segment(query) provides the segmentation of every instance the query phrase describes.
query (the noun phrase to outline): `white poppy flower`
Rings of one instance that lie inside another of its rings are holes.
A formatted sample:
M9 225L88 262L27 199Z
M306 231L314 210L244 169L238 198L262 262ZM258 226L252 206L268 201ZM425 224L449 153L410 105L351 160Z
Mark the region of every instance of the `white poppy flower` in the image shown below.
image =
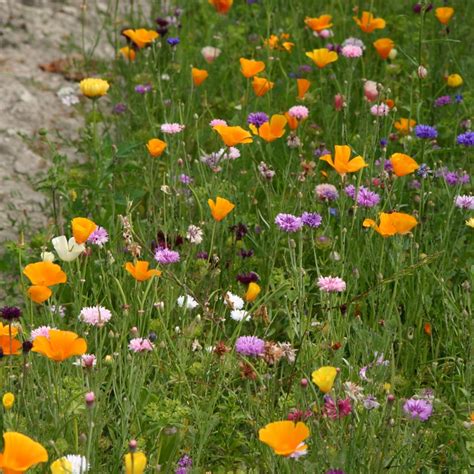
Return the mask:
M68 241L65 235L53 238L51 242L57 254L61 260L68 262L75 260L78 256L84 252L85 248L85 244L78 244L72 236Z

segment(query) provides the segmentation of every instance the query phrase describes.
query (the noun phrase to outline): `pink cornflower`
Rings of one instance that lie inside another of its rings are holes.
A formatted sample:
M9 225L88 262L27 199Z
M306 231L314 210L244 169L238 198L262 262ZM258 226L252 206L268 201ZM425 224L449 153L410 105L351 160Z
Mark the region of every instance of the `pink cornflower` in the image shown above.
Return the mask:
M364 84L364 94L366 99L370 102L372 102L378 99L378 94L379 96L377 84L375 81L367 80Z
M177 123L163 123L160 128L163 133L168 134L175 134L180 133L183 129L184 131L185 126Z
M336 402L331 396L325 394L324 399L323 415L331 419L335 419L342 418L349 415L352 411L352 407L350 398L341 399Z
M34 341L37 337L41 336L44 337L49 338L49 332L51 329L55 329L57 328L46 326L41 326L31 331L31 340Z
M227 126L227 122L225 120L219 119L214 119L208 124L212 127L221 125L226 126Z
M343 47L341 52L344 57L349 58L357 58L362 56L363 52L362 48L359 46L351 44L349 44Z
M345 291L346 287L345 281L338 277L327 276L329 277L319 277L317 284L321 291L328 292L341 292Z
M288 114L292 117L296 118L298 120L303 120L307 118L309 114L309 111L307 107L300 105L296 105L298 106L294 106L289 109Z
M128 346L130 350L136 353L141 352L148 352L153 350L154 346L154 344L149 340L145 338L134 338L130 340L129 346Z
M167 248L166 248L161 247L156 250L154 257L160 264L165 265L175 263L180 261L180 256L179 252L171 250Z
M384 103L377 105L373 105L370 109L370 111L372 115L381 117L382 116L387 116L390 110L390 108L385 104Z
M81 311L78 319L89 325L98 327L102 327L111 319L112 315L110 311L104 307L100 306L93 307L84 307Z
M96 356L93 354L84 354L73 364L85 368L92 368L96 366L96 361L97 363Z

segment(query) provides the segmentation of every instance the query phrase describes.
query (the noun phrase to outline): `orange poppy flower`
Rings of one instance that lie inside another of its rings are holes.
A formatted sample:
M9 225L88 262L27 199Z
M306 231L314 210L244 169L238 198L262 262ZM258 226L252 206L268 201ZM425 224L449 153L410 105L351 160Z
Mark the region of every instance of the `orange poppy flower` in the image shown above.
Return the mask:
M31 282L33 285L50 286L67 282L67 276L62 270L60 266L51 262L36 262L28 265L24 268L23 273Z
M119 51L123 56L124 58L129 60L130 61L134 61L136 57L136 51L128 46L126 46L121 48L120 47Z
M305 423L299 422L295 424L293 421L286 420L284 421L279 421L267 424L265 427L259 430L259 440L271 447L277 455L286 456L301 454L306 454L307 446L302 442L310 436L309 430Z
M391 109L395 106L395 103L393 99L387 99L383 102Z
M156 138L153 138L148 141L147 146L146 144L149 154L153 157L158 157L162 155L167 146L166 142Z
M48 337L44 336L37 336L33 342L32 351L39 353L55 361L62 361L76 355L83 355L87 350L87 344L85 340L81 338L74 332L51 329Z
M0 336L10 336L15 337L18 333L18 328L15 326L3 325L3 324L0 320Z
M27 293L30 299L36 303L40 304L49 299L52 294L52 290L48 287L43 285L33 285L28 288Z
M405 135L409 134L413 128L416 124L416 121L412 119L402 118L399 119L399 120L394 123L395 128L397 129L400 134Z
M225 14L229 11L233 4L233 0L208 0L209 4L213 6L217 12L221 14Z
M263 61L249 60L244 58L240 58L241 72L246 78L250 78L265 70L265 64Z
M0 456L0 471L6 474L22 474L32 467L39 463L47 462L48 456L46 449L41 444L36 442L27 436L17 432L7 432L3 434L4 444L4 449Z
M297 118L293 116L292 116L287 112L285 112L285 117L291 130L295 130L298 128L299 124L299 122Z
M206 70L195 68L193 66L192 71L192 76L193 82L195 86L199 86L207 79L209 74Z
M245 144L252 143L253 141L251 134L246 130L239 126L216 125L212 129L216 130L221 137L226 146L230 147L234 146L238 144Z
M94 222L86 218L78 217L71 220L73 235L77 243L80 244L86 242L90 235L96 230L97 226Z
M265 78L261 78L257 76L256 75L253 79L252 86L256 96L260 97L264 95L270 90L274 87L274 83Z
M317 32L322 31L322 30L331 28L333 25L332 20L332 16L326 14L319 17L312 18L308 17L305 18L305 24L311 28L312 30Z
M155 276L160 276L162 271L151 269L153 270L148 270L149 262L145 261L139 261L134 264L127 262L124 267L137 281L145 281Z
M451 19L455 11L452 7L440 7L435 9L435 15L439 22L445 25L447 25Z
M294 43L287 41L283 41L289 38L289 34L282 33L279 37L275 35L271 35L269 38L264 41L264 45L272 49L276 49L284 51L291 52L292 48L294 47Z
M381 38L377 40L373 43L373 44L377 52L382 59L387 59L389 55L395 44L394 43L390 38Z
M128 29L123 31L122 34L127 37L139 48L143 48L154 41L159 35L156 31L144 29Z
M393 212L395 213L382 213L380 215L380 223L378 226L375 221L371 219L366 219L362 222L364 227L373 227L378 233L384 237L392 236L398 234L403 235L409 233L418 223L416 219L412 216L404 213Z
M212 199L208 199L208 204L211 210L211 214L216 221L221 221L235 208L234 204L226 199L217 196L215 203Z
M285 132L285 127L288 120L282 115L276 114L271 117L270 121L263 124L258 128L253 125L248 126L254 134L258 135L266 141L271 142L283 136Z
M9 335L0 335L0 347L3 355L16 355L21 353L22 347L22 343L16 339L12 337L11 339Z
M429 336L433 335L432 334L432 327L430 323L429 322L425 322L424 325L424 332Z
M250 282L247 291L244 296L245 301L247 302L251 302L255 301L255 300L261 291L261 287L256 283L254 282Z
M315 49L311 52L306 52L306 56L310 57L319 69L323 68L327 65L338 60L338 54L334 51L330 51L326 48L322 48L320 49Z
M300 99L303 99L306 93L309 89L311 84L307 79L297 79L298 96L296 96Z
M381 18L374 18L374 16L371 12L363 11L361 19L357 18L358 17L353 17L354 20L363 32L367 33L371 33L377 29L381 29L385 28L386 24L385 20Z
M402 153L395 153L391 155L390 160L393 168L393 172L399 177L401 177L412 173L419 168L418 164L414 159L407 155Z
M358 156L350 160L351 150L349 146L345 145L335 145L335 156L334 161L330 155L325 155L320 157L320 160L325 161L333 167L340 175L344 175L347 173L351 173L356 172L363 168L368 166L363 157L362 156Z

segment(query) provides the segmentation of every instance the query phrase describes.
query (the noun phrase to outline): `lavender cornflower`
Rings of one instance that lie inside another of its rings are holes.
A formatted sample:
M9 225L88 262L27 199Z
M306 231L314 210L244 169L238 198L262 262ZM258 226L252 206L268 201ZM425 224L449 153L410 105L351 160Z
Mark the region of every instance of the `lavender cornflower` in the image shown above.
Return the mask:
M328 293L331 292L343 292L346 288L346 284L344 280L338 277L327 276L329 277L319 277L318 280L317 285L320 289L320 290Z
M428 166L426 163L422 163L416 171L416 174L420 177L426 179L432 172L432 171Z
M19 307L11 306L5 306L0 309L0 317L10 322L16 320L20 318L22 313L20 308Z
M364 207L371 208L379 204L380 200L380 196L376 193L362 186L359 189L357 196L357 205Z
M156 250L154 257L160 264L165 265L175 263L180 261L180 256L179 252L171 250L167 249L169 248L160 247Z
M445 95L437 98L434 102L434 106L437 107L442 107L450 104L451 102L451 98L449 95Z
M342 55L347 58L356 58L361 57L363 53L363 49L359 46L351 44L346 44L348 45L343 46L341 50Z
M184 131L185 126L177 123L163 123L160 128L163 133L168 134L175 134L180 133L183 129Z
M316 228L320 226L322 221L322 217L319 213L314 213L304 212L301 216L302 221L304 225L305 225L312 228Z
M109 238L109 236L107 230L102 227L98 226L91 234L87 240L90 244L96 245L102 248L104 244L108 242Z
M344 41L341 46L344 48L345 46L352 45L357 46L363 50L365 50L365 46L363 42L363 41L358 38L352 37L350 37L345 40Z
M431 403L423 399L419 399L411 398L406 401L403 407L404 412L413 419L419 419L420 421L424 421L428 420L431 416L433 411L433 407Z
M286 232L295 232L299 230L303 227L303 222L301 218L290 214L280 213L276 216L274 223L282 230Z
M460 145L467 146L465 147L470 147L474 146L474 132L472 131L468 131L457 136L457 143Z
M321 200L329 201L333 201L337 199L339 195L338 194L337 188L333 185L329 184L321 184L316 186L315 191L317 197Z
M298 120L303 120L307 118L309 114L309 111L307 107L299 105L295 106L294 106L289 109L288 114L292 117L296 118Z
M344 188L344 193L345 191L346 195L353 199L355 199L356 195L356 189L354 185L350 184Z
M181 183L187 185L188 185L192 184L193 180L192 178L185 174L180 174L178 178Z
M444 176L445 181L448 185L453 186L457 185L458 183L458 177L456 173L454 172L447 172Z
M380 405L380 404L373 395L369 395L364 399L363 404L365 409L370 410L378 408Z
M247 123L255 126L255 127L259 128L265 123L269 121L269 118L267 114L263 112L255 112L249 114L247 119Z
M145 84L143 85L137 85L135 88L135 92L139 93L140 94L144 94L149 92L153 89L152 88L151 84Z
M415 134L418 138L425 139L435 139L438 135L438 133L435 127L428 125L419 124L414 127Z
M236 340L235 346L236 352L245 356L256 357L264 353L265 349L265 341L257 337L253 336L241 336Z
M454 200L456 207L463 209L473 210L474 208L474 196L470 195L457 195Z
M183 455L179 460L178 462L178 466L175 471L175 474L187 474L192 467L193 462L191 458L187 455Z
M115 104L112 110L112 113L117 114L121 114L127 111L127 105L123 103L118 103L116 104Z

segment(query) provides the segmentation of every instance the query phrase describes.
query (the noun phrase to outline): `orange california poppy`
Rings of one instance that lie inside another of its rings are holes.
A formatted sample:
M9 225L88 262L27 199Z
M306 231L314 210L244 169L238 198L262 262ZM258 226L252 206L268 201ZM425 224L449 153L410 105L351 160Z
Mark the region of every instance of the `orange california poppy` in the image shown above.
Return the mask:
M263 123L258 129L253 125L248 126L254 134L258 135L266 141L271 142L283 136L285 132L285 127L288 120L282 115L276 114L271 117L270 121Z
M293 421L286 420L284 421L279 421L267 424L265 427L259 430L259 440L271 447L277 455L285 456L306 454L307 446L302 442L309 437L310 433L308 428L305 423L299 422L295 424Z
M297 118L291 115L287 112L286 111L284 115L286 119L291 130L295 130L298 128L299 124L299 122Z
M129 47L130 46L126 46L121 48L120 48L119 52L123 55L124 58L129 60L130 61L134 61L136 57L136 53L134 49Z
M323 68L327 65L338 60L338 54L334 51L330 51L326 48L319 49L315 49L310 52L306 52L306 56L312 59L318 68Z
M283 41L289 38L289 34L282 33L279 38L277 35L272 34L268 39L264 40L264 45L269 47L271 49L275 49L290 52L294 46L294 43L287 41Z
M241 72L246 78L250 78L256 75L265 70L265 64L263 61L249 60L244 58L240 58Z
M381 38L377 40L373 43L373 44L377 52L382 59L387 59L389 55L395 44L394 43L390 38Z
M418 164L414 159L407 155L402 153L395 153L391 155L390 160L393 170L396 176L401 177L412 173L419 168Z
M395 106L395 103L393 99L387 99L383 102L391 109Z
M432 326L429 322L425 322L424 325L424 332L429 336L433 335L432 334Z
M363 32L367 33L371 33L377 29L381 29L385 28L386 24L385 20L381 18L374 18L374 16L371 12L363 11L361 19L357 18L358 17L353 17L354 20Z
M166 142L163 141L157 138L153 138L148 141L146 145L149 153L152 157L158 157L162 155L167 146Z
M416 121L412 119L402 118L399 119L399 120L394 123L395 128L397 129L400 134L405 135L409 134L413 128L416 124Z
M3 325L3 324L0 320L0 336L10 336L15 337L18 333L18 328L15 326Z
M87 344L85 340L81 338L74 332L51 329L48 337L44 336L37 336L33 342L32 351L42 354L52 360L57 361L62 361L76 355L83 355L87 350Z
M23 270L23 274L30 280L33 285L50 286L67 282L67 276L62 270L60 266L51 262L43 262L43 261L27 265Z
M351 173L356 172L363 168L368 166L363 157L361 156L357 156L350 161L351 151L350 146L344 145L335 145L335 156L334 161L330 155L325 155L320 157L320 160L325 161L333 167L340 175L344 175L347 173Z
M412 216L404 213L400 213L396 212L392 213L382 213L379 214L380 220L380 224L377 226L376 222L371 219L366 219L362 222L364 227L373 227L378 233L384 237L392 236L398 234L403 235L409 233L418 223L416 219Z
M21 353L22 348L22 343L18 340L13 337L11 339L9 335L0 335L0 347L2 355L16 355Z
M255 301L255 300L261 291L261 287L256 283L254 282L250 282L247 290L244 296L244 298L246 302L251 302Z
M226 146L230 147L234 146L238 144L245 144L252 143L253 141L251 134L246 130L239 126L216 125L212 128L219 134Z
M156 31L144 29L128 29L123 31L122 34L127 37L139 48L143 48L154 41L159 35Z
M253 89L256 95L256 96L260 97L264 95L270 90L274 87L274 83L265 78L257 77L259 76L254 76L252 84Z
M97 224L90 220L86 218L78 217L71 220L73 235L77 243L80 244L86 242L89 237L97 228Z
M192 79L195 86L199 86L207 79L209 74L206 70L195 68L193 66L192 71Z
M127 262L124 267L125 267L126 271L130 273L137 281L145 281L155 276L160 276L162 271L151 269L150 271L148 268L150 263L146 261L138 261L134 264Z
M318 17L313 18L309 17L305 17L305 24L311 28L314 31L318 32L327 29L331 28L333 25L332 20L332 16L330 15L325 14Z
M17 432L7 432L3 434L4 444L4 449L0 456L0 471L6 474L22 474L32 467L39 463L47 462L48 456L46 449L41 444L36 442L27 436Z
M307 79L297 79L298 96L296 96L300 99L303 99L306 93L309 89L311 84Z
M445 25L447 25L451 19L455 11L452 7L440 7L435 9L435 15L439 22Z
M225 14L229 11L233 4L233 0L208 0L209 4L212 5L219 14Z
M52 290L48 287L43 285L33 285L28 288L27 293L30 299L36 303L40 304L49 299L52 294Z
M217 196L215 203L212 199L208 199L208 204L211 210L211 214L216 221L221 221L236 207L233 203L226 199Z

